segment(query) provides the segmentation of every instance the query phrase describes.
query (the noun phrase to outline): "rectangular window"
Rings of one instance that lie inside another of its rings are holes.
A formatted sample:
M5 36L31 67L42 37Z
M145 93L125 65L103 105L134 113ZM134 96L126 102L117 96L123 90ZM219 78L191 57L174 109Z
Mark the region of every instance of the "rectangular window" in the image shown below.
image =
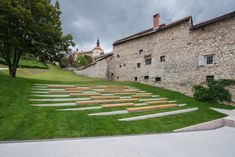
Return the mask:
M135 81L138 81L138 79L139 78L135 77Z
M145 63L146 65L150 65L152 61L152 58L147 58L146 60L145 58Z
M137 63L137 68L140 68L141 67L141 63Z
M199 67L201 65L209 65L214 64L214 54L209 54L211 55L206 55L198 56L198 63Z
M165 56L161 56L160 58L160 62L165 62L166 60L165 61Z
M209 75L207 76L206 77L206 82L209 82L214 80L214 76L213 75Z
M205 58L205 62L207 65L212 64L214 63L213 59L213 55L206 55Z
M149 76L144 76L144 79L147 80L149 79Z
M161 82L161 77L156 77L155 80L155 82Z

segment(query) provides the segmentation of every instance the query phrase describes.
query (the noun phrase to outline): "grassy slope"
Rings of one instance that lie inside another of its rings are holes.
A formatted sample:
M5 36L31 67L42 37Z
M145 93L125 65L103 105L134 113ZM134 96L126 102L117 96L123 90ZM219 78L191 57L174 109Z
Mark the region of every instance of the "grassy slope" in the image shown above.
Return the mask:
M24 68L33 68L42 69L46 69L49 67L45 64L35 60L21 59L20 59L19 63L19 67ZM6 66L6 63L4 59L2 58L0 58L0 64L5 64Z
M111 83L105 81L83 77L76 77L73 73L64 71L50 65L50 70L27 69L29 70L22 69L18 71L19 78L14 79L8 78L6 72L0 71L0 140L12 140L35 139L65 138L72 137L102 136L107 135L139 134L148 133L169 132L175 129L210 120L223 117L224 115L213 111L209 109L209 106L214 106L218 107L231 108L231 107L218 104L209 104L196 101L191 98L178 93L137 83L119 82L113 82L112 84L127 84L167 97L172 100L179 100L179 102L190 104L186 107L199 107L199 110L195 112L171 116L131 122L120 122L116 119L135 115L139 115L143 113L135 113L123 115L92 117L85 115L90 112L97 112L95 111L71 112L58 112L53 108L48 108L32 107L28 101L29 93L31 86L35 83L85 83ZM156 113L161 111L149 111L148 113ZM165 109L165 111L171 110L173 109Z

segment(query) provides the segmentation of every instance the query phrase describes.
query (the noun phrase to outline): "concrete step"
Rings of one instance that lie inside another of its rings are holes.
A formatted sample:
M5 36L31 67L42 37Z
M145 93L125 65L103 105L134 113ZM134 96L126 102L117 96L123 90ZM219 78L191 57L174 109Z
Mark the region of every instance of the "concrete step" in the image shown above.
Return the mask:
M198 110L198 108L190 108L188 109L179 110L173 111L165 112L153 114L149 114L145 115L132 117L120 119L117 120L121 121L131 121L142 120L151 118L155 118L160 117L173 115L186 113L191 112Z
M62 109L58 109L58 111L80 111L93 110L101 109L103 108L99 106L97 107L90 107L80 108L76 108Z
M133 93L129 92L117 92L112 94L119 95L135 95L136 93L131 92Z
M75 88L77 86L73 85L49 85L48 88Z
M166 100L161 100L157 101L155 101L145 102L149 105L152 105L164 103L170 103Z
M123 107L127 107L134 106L134 103L122 103L118 104L113 104L101 105L103 109L104 108L114 108Z
M90 116L102 116L115 115L126 114L129 112L126 110L121 110L117 111L105 112L94 113L88 114Z
M117 99L121 97L118 96L92 96L89 98L97 100L102 99Z
M58 94L65 93L69 93L67 91L63 90L49 90L48 93L51 94L57 94L60 93Z
M97 96L102 94L100 93L71 93L68 95L73 96Z
M76 101L81 100L82 101L86 100L90 100L90 98L60 98L56 99L29 99L30 101L39 102L57 102L72 101Z
M118 99L104 100L98 100L84 101L77 101L77 105L82 105L91 104L95 104L110 103L116 103L121 102L119 103L124 102L131 102L139 100L135 98L131 98L133 99Z
M167 108L176 107L179 105L175 104L162 104L164 105L152 106L139 107L131 108L127 108L128 112L138 112L147 111L160 109Z

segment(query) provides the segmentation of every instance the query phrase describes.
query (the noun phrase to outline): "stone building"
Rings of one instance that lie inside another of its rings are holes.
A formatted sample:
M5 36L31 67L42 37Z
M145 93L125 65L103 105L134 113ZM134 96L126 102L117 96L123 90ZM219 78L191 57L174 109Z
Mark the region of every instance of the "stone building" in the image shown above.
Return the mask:
M112 72L114 80L125 81L136 81L161 87L181 92L188 95L192 95L192 86L205 81L208 79L235 79L235 11L227 14L196 25L193 24L193 20L191 16L179 20L169 24L160 24L159 22L160 14L153 15L153 28L141 32L117 41L113 45L113 60L115 67Z
M105 54L96 58L96 59L93 63L88 66L83 68L84 69L75 70L74 72L78 75L86 76L95 78L99 78L107 80L111 80L114 78L112 78L114 74L110 71L114 71L113 55L112 53L108 53L106 54Z
M99 57L104 55L104 50L101 48L99 38L98 38L96 43L96 47L93 49L89 51L83 51L79 52L77 48L76 52L73 53L74 59L75 61L79 55L86 55L92 57L93 61L94 60L97 58L99 58Z

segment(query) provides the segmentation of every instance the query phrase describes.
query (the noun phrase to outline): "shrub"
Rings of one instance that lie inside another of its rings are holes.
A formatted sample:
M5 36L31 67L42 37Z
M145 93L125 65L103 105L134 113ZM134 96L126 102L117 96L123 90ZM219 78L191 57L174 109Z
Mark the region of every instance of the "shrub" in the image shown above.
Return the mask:
M215 102L219 102L226 101L230 102L231 100L231 96L230 92L224 87L231 85L235 85L235 80L231 80L225 79L222 80L212 80L208 82L207 81L206 87L202 85L204 84L194 86L193 88L194 94L194 98L200 101Z

